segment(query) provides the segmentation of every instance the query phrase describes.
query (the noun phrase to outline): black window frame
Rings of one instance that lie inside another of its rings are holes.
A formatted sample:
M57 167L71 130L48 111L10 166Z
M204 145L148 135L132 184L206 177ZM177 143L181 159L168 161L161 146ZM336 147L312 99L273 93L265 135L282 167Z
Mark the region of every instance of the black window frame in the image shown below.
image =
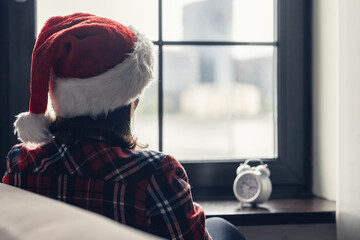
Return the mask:
M311 164L312 158L311 154L312 134L311 114L312 110L311 87L311 0L277 0L277 59L278 63L277 70L278 138L278 157L274 159L263 159L270 167L273 187L272 198L310 197L312 195L311 188ZM235 169L246 159L239 159L232 161L227 160L211 161L195 161L182 163L188 174L193 188L194 199L235 199L232 190L233 182L236 176Z
M272 198L297 197L306 197L311 195L311 70L311 0L277 0L276 8L277 14L276 24L277 32L277 42L271 45L277 46L277 81L278 147L276 159L263 159L270 167L273 186ZM0 118L1 124L1 138L0 153L4 160L7 152L17 141L11 130L16 114L28 110L30 68L31 62L31 55L35 39L36 0L28 0L24 2L13 0L1 2L1 30L4 34L0 46L2 54L0 58L1 80L0 85L1 103L0 107L2 114ZM233 199L232 186L237 166L246 159L226 160L220 160L206 161L185 161L181 163L187 171L195 200L212 199ZM163 46L172 45L215 45L219 46L230 45L270 45L262 43L252 43L201 41L162 41L162 0L158 0L159 8L159 39L153 43L159 46L159 65L163 66ZM159 146L162 151L163 101L163 74L162 67L159 68ZM0 169L3 173L6 167L1 163Z

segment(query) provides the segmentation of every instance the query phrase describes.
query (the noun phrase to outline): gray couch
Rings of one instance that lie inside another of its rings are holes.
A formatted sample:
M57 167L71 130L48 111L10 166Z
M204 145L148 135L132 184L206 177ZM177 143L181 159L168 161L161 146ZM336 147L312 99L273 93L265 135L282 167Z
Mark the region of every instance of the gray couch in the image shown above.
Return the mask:
M9 240L26 239L30 240L67 239L119 239L144 240L142 239L154 240L159 238L150 235L118 223L97 214L72 206L20 189L0 183L0 240Z

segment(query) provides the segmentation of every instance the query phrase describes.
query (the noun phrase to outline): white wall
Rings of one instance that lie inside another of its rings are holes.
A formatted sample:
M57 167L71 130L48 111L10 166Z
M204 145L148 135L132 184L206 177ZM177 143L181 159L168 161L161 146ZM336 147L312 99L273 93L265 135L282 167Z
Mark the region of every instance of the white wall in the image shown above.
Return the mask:
M331 200L336 200L336 189L337 177L336 166L339 155L339 134L338 130L339 118L339 101L338 54L338 8L337 4L338 0L313 0L313 7L313 81L313 191L315 195Z
M313 98L314 102L313 123L313 179L314 183L313 190L316 195L331 199L337 199L337 239L342 240L360 239L360 118L360 0L313 0Z
M340 108L340 129L340 153L338 168L339 176L339 181L337 209L337 231L339 240L360 239L360 13L360 0L338 0L339 8L339 52Z

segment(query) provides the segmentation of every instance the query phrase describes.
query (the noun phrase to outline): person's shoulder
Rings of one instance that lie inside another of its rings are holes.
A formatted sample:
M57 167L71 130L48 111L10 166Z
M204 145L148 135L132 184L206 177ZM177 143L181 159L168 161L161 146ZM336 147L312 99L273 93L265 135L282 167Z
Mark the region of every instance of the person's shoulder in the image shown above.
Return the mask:
M173 156L168 154L164 154L164 156L161 161L161 164L162 168L169 169L183 169L183 167L179 161Z
M8 153L8 158L12 158L18 156L22 154L28 154L31 152L44 152L44 149L46 149L50 143L42 145L37 145L31 146L33 145L27 145L23 143L18 143L12 147Z
M26 150L26 149L23 143L18 143L20 144L17 144L12 147L8 153L8 159L11 159L17 157L21 154L21 151Z
M143 164L146 163L151 166L154 170L158 168L161 164L161 162L168 156L162 152L148 149L144 150L131 150L131 154L128 156L135 161L140 163L143 162Z
M133 153L132 154L138 157L143 157L147 158L150 162L154 162L155 163L160 167L160 166L164 167L165 166L176 167L181 166L180 162L175 158L172 155L161 152L160 151L150 150L146 149L148 150L133 151Z
M159 151L151 150L142 150L138 151L133 151L129 158L136 159L135 161L140 165L147 165L148 170L152 172L154 174L157 172L165 172L177 170L184 171L183 167L178 160L171 155Z
M154 164L155 162L154 171L155 169L154 174L176 175L187 179L187 176L186 172L184 168L178 160L173 156L172 155L160 152L148 150L149 151L145 151L145 154L150 154L157 157L154 157Z
M32 145L27 145L23 143L20 143L13 146L8 153L7 158L7 170L8 172L15 171L25 172L32 168L32 167L37 164L33 164L34 162L39 161L44 157L46 158L47 157L47 153L48 145L50 144L31 146Z
M149 161L159 162L167 155L162 152L154 150L148 149L143 149L141 150L132 150L131 153L134 156L142 158L146 158L150 160Z

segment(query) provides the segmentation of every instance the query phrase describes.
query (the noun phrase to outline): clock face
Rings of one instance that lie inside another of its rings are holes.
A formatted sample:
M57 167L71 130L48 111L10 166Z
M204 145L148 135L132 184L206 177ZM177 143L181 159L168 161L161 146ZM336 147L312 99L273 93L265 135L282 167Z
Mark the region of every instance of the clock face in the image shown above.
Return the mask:
M257 177L253 174L249 173L242 175L238 181L237 186L237 192L240 198L245 199L249 199L249 200L255 197L258 193L260 189L259 185L259 181Z

